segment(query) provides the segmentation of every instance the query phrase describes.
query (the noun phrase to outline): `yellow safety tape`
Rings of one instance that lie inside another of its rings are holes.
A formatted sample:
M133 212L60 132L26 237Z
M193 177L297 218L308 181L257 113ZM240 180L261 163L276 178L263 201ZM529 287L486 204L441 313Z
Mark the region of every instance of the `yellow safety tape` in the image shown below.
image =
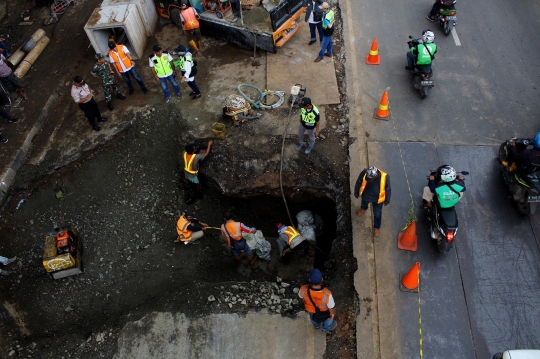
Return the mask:
M381 110L386 110L388 109L388 105L381 105L380 103L379 108Z
M418 273L418 310L419 330L419 350L420 358L422 359L423 357L423 348L422 329L421 309L420 290L420 270Z
M378 50L370 50L370 55L374 56L378 54Z
M411 188L406 169L401 148L395 123L394 118L392 118L392 121L394 129L396 136L396 141L397 141L401 159L403 167L407 185L411 200L411 207L408 212L408 215L407 222L403 230L405 230L412 222L417 220L415 214L414 201ZM387 88L386 91L387 91L391 88Z

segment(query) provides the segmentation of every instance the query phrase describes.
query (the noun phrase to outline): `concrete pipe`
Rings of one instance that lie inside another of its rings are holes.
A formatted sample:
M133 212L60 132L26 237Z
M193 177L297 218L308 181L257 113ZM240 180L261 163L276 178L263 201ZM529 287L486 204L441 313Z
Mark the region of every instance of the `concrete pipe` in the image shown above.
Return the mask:
M25 75L48 44L51 40L45 36L39 40L33 50L27 55L14 72L17 77L21 78Z
M39 40L44 37L46 33L43 29L38 29L25 43L20 49L27 53L31 51L36 45Z
M12 63L15 66L20 63L22 59L26 56L26 53L20 49L19 49L13 53L8 59L8 61Z

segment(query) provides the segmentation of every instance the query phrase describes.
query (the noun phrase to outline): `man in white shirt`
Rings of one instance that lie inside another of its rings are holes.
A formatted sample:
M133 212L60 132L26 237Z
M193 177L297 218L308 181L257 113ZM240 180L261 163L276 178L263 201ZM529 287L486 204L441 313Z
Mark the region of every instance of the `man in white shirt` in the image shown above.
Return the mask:
M171 55L167 51L163 51L159 45L153 45L153 54L149 58L149 65L157 82L161 84L165 97L165 103L170 102L171 95L166 81L170 82L173 87L175 93L178 98L181 98L180 88L175 78L176 74L176 69Z
M130 74L140 86L144 94L148 93L148 91L145 86L145 85L135 69L135 64L131 56L129 51L126 46L110 41L107 46L110 48L108 55L109 55L109 62L115 66L113 66L117 74L122 77L128 86L129 90L129 95L132 95L134 92L134 87L131 81Z
M74 100L79 106L86 116L90 124L95 131L100 131L101 127L96 124L96 119L98 123L99 122L105 122L109 119L102 117L96 102L93 98L93 93L94 93L84 81L81 76L75 76L71 90L71 95Z
M10 93L16 90L20 97L26 100L27 98L26 93L25 95L24 87L22 83L18 77L13 73L12 69L8 66L7 61L3 54L3 50L4 49L0 48L0 80L6 89Z

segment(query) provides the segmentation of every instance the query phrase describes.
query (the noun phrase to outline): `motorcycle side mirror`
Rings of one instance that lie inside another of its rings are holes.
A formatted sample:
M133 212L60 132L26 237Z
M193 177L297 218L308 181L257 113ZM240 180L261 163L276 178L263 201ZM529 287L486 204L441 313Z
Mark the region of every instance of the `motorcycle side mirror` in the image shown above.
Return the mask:
M467 171L462 171L461 174L465 175L469 175L469 172Z
M409 36L409 39L413 39L414 37L413 36Z

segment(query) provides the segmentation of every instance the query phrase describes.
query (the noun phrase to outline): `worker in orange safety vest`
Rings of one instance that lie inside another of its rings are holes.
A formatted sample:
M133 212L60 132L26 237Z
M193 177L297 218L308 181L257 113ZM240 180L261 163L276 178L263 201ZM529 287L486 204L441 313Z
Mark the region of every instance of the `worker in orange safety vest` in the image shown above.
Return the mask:
M355 185L354 196L358 199L361 195L361 207L358 213L358 216L363 216L370 202L372 204L374 220L374 236L377 237L380 235L380 228L382 220L382 207L388 205L390 202L391 194L390 177L384 172L373 166L365 169L360 173Z
M114 65L114 69L117 74L122 77L128 86L129 90L129 95L132 95L134 92L134 87L131 81L130 76L131 75L139 85L145 95L148 91L145 85L135 69L135 63L132 58L130 53L126 46L110 41L108 44L109 49L110 49L108 53L109 57L109 62Z
M319 329L322 323L322 332L327 332L333 330L337 327L337 322L334 318L336 313L335 303L331 291L326 288L323 288L321 284L323 280L322 274L319 269L314 269L310 272L309 285L302 285L298 293L300 298L303 299L305 308L309 314L311 323L314 325L315 329Z
M278 247L280 252L280 256L283 257L290 251L294 252L298 252L304 249L304 253L307 254L309 250L309 243L294 227L290 226L286 226L280 223L277 226L279 236L278 241Z
M208 226L208 225L202 222L195 218L196 214L192 209L188 209L181 215L177 222L176 228L178 236L174 242L177 243L181 242L185 244L198 244L200 243L199 239L204 235L204 232Z
M198 20L200 17L196 10L192 7L188 7L187 0L182 0L181 5L181 9L180 16L182 24L188 43L192 50L192 54L195 55L198 51L202 51L202 38L200 30L200 25Z
M231 250L231 252L235 258L240 263L242 263L242 251L247 257L250 264L253 264L257 258L253 253L247 242L243 237L242 233L249 233L254 234L257 229L249 227L240 222L235 222L231 212L228 210L224 212L223 217L225 223L221 225L221 232L223 236L227 238L228 246Z
M193 144L189 144L185 146L185 150L182 155L182 159L185 178L188 181L194 192L194 197L186 197L186 203L192 203L196 199L202 198L201 185L199 181L198 174L199 170L200 162L206 158L210 152L213 141L211 138L208 142L206 150L201 150L197 153L198 147Z

